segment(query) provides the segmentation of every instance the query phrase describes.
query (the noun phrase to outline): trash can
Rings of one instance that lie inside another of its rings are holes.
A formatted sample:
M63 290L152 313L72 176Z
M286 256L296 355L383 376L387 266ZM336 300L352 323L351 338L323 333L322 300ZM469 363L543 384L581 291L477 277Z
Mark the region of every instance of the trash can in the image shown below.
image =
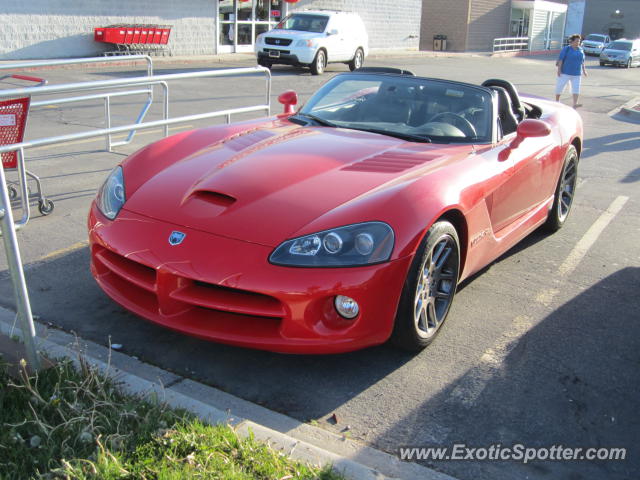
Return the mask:
M446 50L447 38L447 37L448 36L439 34L440 35L434 35L433 40L433 50L436 51L441 51Z

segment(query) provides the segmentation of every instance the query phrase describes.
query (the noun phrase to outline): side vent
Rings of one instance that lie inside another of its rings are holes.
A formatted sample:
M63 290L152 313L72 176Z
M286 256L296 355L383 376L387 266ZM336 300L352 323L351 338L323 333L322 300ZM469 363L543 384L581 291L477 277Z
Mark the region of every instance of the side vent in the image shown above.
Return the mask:
M440 155L422 155L414 153L403 153L395 151L393 152L388 152L368 158L345 167L341 170L346 171L377 172L378 173L395 173L404 171L415 167L435 159Z
M234 136L224 141L225 146L235 151L241 151L256 144L257 143L272 137L274 135L272 132L264 130L256 130L249 132L244 132L236 136Z

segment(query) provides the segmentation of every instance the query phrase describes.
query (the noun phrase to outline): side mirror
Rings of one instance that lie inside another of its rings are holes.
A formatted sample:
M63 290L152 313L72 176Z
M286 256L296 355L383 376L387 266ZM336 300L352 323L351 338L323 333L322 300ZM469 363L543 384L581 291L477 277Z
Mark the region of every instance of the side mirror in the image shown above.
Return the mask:
M327 32L327 36L336 35L339 33L337 29L333 29Z
M294 113L294 107L298 102L298 97L296 92L292 90L284 92L278 96L278 101L284 105L284 114L288 115Z
M517 133L516 138L512 140L508 146L498 154L499 161L503 161L507 160L511 152L517 148L526 138L541 137L548 136L551 132L551 128L546 122L535 119L524 119L518 126L516 131Z
M541 137L549 135L551 133L551 129L549 125L545 122L541 120L533 119L526 119L520 123L517 128L517 137L521 137L522 139L532 137Z

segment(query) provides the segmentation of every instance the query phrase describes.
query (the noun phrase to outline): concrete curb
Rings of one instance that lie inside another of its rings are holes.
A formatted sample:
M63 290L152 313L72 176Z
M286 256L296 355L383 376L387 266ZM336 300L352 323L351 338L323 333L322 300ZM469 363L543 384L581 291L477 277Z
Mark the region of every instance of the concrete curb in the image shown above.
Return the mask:
M637 108L640 106L640 97L636 97L620 107L619 113L623 115L629 119L635 122L640 122L640 109Z
M126 392L166 402L169 406L188 410L209 423L227 423L234 427L240 436L246 437L251 434L258 440L265 442L294 459L316 465L330 464L347 478L357 480L379 480L388 479L457 480L452 477L414 463L400 461L397 457L361 444L254 404L209 386L188 379L143 362L135 358L92 342L83 340L68 333L35 323L39 350L53 358L70 358L77 364L81 359L118 381ZM0 334L22 338L22 332L15 324L15 313L0 306Z

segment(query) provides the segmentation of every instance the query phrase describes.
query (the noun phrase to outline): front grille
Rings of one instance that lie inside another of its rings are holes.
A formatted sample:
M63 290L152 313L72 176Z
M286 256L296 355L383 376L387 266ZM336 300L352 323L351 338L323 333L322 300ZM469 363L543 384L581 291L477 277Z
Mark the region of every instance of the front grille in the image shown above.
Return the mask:
M252 322L261 318L267 320L278 321L284 317L285 311L281 302L274 297L254 292L232 288L204 282L178 275L164 269L157 270L96 245L93 254L95 272L101 283L111 290L115 290L120 296L155 315L159 313L167 315L194 313L200 317L205 310L211 315L219 314L224 315L233 314Z
M265 43L269 45L285 46L289 46L292 42L292 39L284 39L273 37L266 37L265 39Z
M273 51L274 52L279 52L279 54L289 54L290 52L290 50L286 50L272 49L264 49L264 51L268 53L269 52Z

